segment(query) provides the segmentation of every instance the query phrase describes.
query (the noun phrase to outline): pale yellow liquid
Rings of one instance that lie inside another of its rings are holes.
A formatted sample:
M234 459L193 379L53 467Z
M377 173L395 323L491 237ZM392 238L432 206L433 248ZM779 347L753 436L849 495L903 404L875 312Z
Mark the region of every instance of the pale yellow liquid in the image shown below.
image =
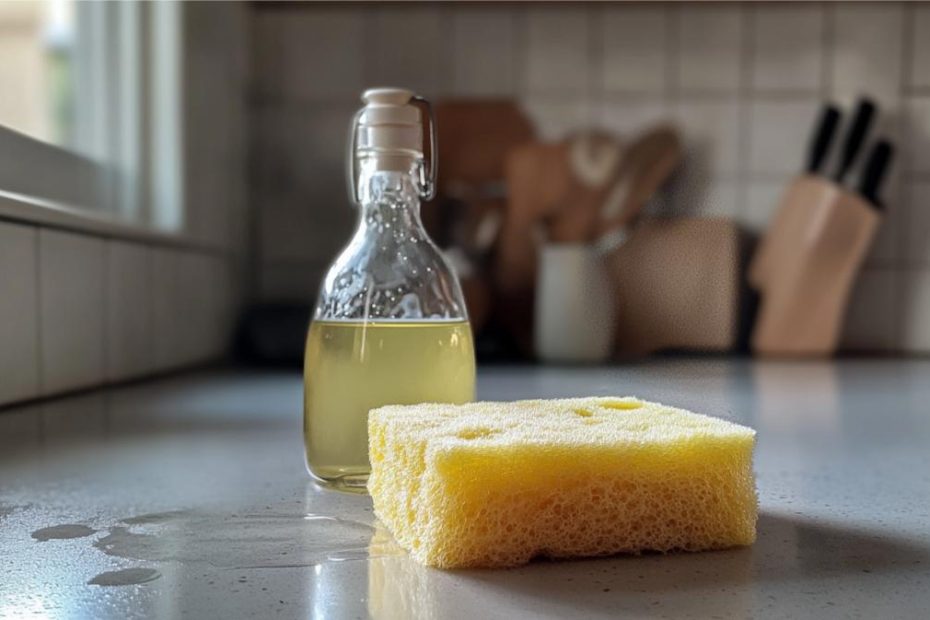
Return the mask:
M473 400L475 388L475 363L471 331L468 321L392 322L313 321L307 339L304 366L304 427L307 465L314 477L325 484L341 488L363 490L370 469L367 446L367 414L370 409L389 404L412 404L428 402L463 403Z

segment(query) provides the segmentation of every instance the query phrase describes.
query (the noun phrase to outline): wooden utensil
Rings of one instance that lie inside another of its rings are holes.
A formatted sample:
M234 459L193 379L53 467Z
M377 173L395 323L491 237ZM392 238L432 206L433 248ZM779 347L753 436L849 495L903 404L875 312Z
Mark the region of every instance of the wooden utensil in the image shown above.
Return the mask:
M533 354L532 323L538 246L543 233L543 222L557 207L571 186L570 172L567 155L568 144L564 142L556 143L531 142L513 149L506 159L506 171L508 200L495 251L493 275L496 295L505 311L498 318L521 352L528 356Z
M532 124L516 103L510 100L444 100L436 105L439 162L438 177L438 194L444 206L431 205L424 209L423 216L428 229L447 245L459 249L459 261L469 264L468 273L461 276L462 286L474 331L479 332L493 310L493 298L487 266L491 249L496 244L499 227L493 223L502 219L505 203L505 161L508 153L514 147L532 140L535 132Z
M659 126L644 133L627 148L622 166L600 209L599 216L592 236L607 248L627 234L648 201L668 179L681 160L682 150L678 133L672 126Z
M624 148L618 139L608 133L595 131L577 134L567 140L567 150L570 186L557 208L547 222L547 241L555 243L577 243L590 240L596 225L600 211L611 189L622 171L625 158Z

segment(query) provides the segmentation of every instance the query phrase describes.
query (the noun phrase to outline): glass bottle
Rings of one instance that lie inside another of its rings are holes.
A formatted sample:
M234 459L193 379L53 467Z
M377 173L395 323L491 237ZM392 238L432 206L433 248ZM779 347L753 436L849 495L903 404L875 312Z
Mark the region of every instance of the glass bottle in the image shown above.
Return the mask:
M434 402L462 403L474 399L475 365L472 336L458 279L422 226L419 200L433 197L435 182L435 131L428 102L403 89L370 89L361 96L365 105L353 119L349 151L350 196L360 209L359 225L350 241L329 269L323 283L307 338L304 365L304 427L307 467L315 479L323 485L348 490L364 491L370 469L368 457L367 411L383 405ZM424 154L423 118L429 118L431 164L427 170Z

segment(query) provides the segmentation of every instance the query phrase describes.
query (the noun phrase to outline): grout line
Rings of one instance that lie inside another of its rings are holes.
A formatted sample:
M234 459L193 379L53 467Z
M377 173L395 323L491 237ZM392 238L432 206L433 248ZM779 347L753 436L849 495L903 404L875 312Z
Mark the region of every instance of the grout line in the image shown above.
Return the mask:
M666 41L665 50L666 54L665 81L664 88L667 103L676 102L680 94L680 57L681 53L680 44L681 14L681 7L677 5L664 5L664 18L666 33Z
M902 8L902 45L901 88L899 94L903 100L905 96L910 95L930 94L930 86L918 86L911 83L914 75L914 67L915 47L914 43L917 15L913 4L907 3Z
M528 64L527 62L528 50L527 20L526 15L527 11L521 10L513 12L512 21L512 28L514 35L513 91L518 99L527 99L529 94L526 80Z
M455 18L460 15L456 6L442 4L441 22L445 32L444 40L445 46L444 48L445 52L443 60L446 66L443 73L446 80L444 96L454 97L457 90L457 84L460 80L460 76L457 75L455 59L457 47L457 31L455 27Z
M821 54L821 96L825 99L830 99L835 89L835 13L834 6L821 4L822 21L821 28L821 43L822 47Z
M455 9L452 4L440 3L437 8L440 36L440 47L438 56L439 74L436 81L439 92L435 94L436 98L451 97L455 91L455 79L454 73L455 67L454 56L455 58L453 13Z
M40 240L41 236L41 229L38 227L32 227L34 239L34 252L36 287L35 291L36 305L36 364L37 376L36 389L38 396L44 392L44 382L43 341L43 330L42 325L43 321L42 300L42 268Z
M246 124L246 150L245 159L247 184L246 191L247 208L245 213L246 225L245 236L246 271L244 275L244 295L246 303L258 297L258 269L261 253L261 220L263 211L259 205L261 199L260 188L262 184L258 178L262 173L262 149L259 145L264 142L264 124L262 120L262 111L255 105L249 103ZM155 283L154 250L151 254L152 270L152 287ZM152 347L152 366L155 366L154 341ZM154 338L154 321L152 334Z
M721 103L729 103L742 96L764 103L774 103L789 102L820 97L820 91L806 89L752 92L741 93L738 89L734 91L690 91L686 93L672 93L665 91L630 91L603 89L598 94L599 98L609 102L627 103L652 102L659 100L684 102ZM287 99L267 98L253 102L253 111L266 112L305 114L315 111L346 109L346 101L344 97L328 99L291 98ZM585 94L569 89L554 89L531 94L534 99L547 99L553 102L567 103L585 99Z
M592 6L584 4L587 48L586 50L587 62L586 82L585 95L587 102L585 113L587 125L597 125L600 117L601 101L604 88L604 72L605 68L604 57L604 40L605 36L604 27L605 12L601 5Z
M516 12L508 7L505 14L506 16L510 50L510 68L507 87L505 94L515 100L518 100L518 67L521 50L517 25Z
M740 22L741 26L740 45L740 65L737 101L738 101L738 139L737 154L738 158L737 171L738 182L737 193L737 220L741 222L748 222L750 211L748 203L749 197L749 159L751 151L752 111L750 96L751 71L754 58L754 7L740 6Z
M899 267L909 265L911 256L907 235L911 222L911 194L907 170L911 167L910 162L912 156L911 139L907 126L909 118L908 86L912 75L914 46L915 10L912 3L902 7L903 27L901 49L901 69L899 89L900 113L901 117L899 130L901 134L904 148L898 150L904 152L898 163L898 170L902 171L898 179L898 202L899 208L898 229L895 236L896 245L899 253L903 250ZM910 310L908 303L908 292L909 284L905 279L905 274L900 272L894 281L896 288L893 294L897 308L893 339L895 349L900 350L905 349L905 331L906 315Z
M148 335L146 344L147 352L147 367L140 372L143 374L153 372L156 367L156 321L155 302L154 298L150 298L146 305L148 329L147 330ZM146 247L146 268L149 294L155 296L159 293L156 289L155 265L156 261L156 253L158 249L151 245Z
M680 111L681 91L680 86L681 54L680 50L682 17L680 6L665 5L663 19L666 31L665 52L665 71L663 91L660 95L667 115L676 126L681 127ZM689 144L683 130L679 129L681 134L682 150L681 159L669 181L651 201L656 202L657 215L674 215L682 209L683 198L682 184L687 182L689 168L693 168L693 150Z
M379 74L379 68L377 64L379 43L379 22L383 8L376 5L369 11L362 12L364 38L362 43L363 57L363 75L365 79L365 84L373 84L380 83Z
M102 309L101 314L103 318L102 341L102 376L104 381L109 381L111 359L109 347L111 318L110 313L113 302L111 287L110 267L113 241L104 240L102 249L103 261L102 268L103 292Z

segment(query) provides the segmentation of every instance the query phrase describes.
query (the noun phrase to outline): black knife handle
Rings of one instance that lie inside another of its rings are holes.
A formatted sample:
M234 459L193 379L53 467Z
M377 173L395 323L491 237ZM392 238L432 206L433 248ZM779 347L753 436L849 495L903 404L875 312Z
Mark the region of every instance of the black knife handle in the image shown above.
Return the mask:
M839 109L835 105L829 104L824 106L820 117L816 126L816 130L809 148L809 159L806 168L807 173L815 174L820 170L828 152L841 116Z
M838 183L842 183L845 177L855 160L865 138L875 112L875 106L870 100L863 98L859 102L850 128L846 135L841 154L841 159L834 180Z
M859 185L859 193L867 200L877 207L881 206L878 196L883 181L894 154L893 146L886 140L881 140L873 146L869 154Z

